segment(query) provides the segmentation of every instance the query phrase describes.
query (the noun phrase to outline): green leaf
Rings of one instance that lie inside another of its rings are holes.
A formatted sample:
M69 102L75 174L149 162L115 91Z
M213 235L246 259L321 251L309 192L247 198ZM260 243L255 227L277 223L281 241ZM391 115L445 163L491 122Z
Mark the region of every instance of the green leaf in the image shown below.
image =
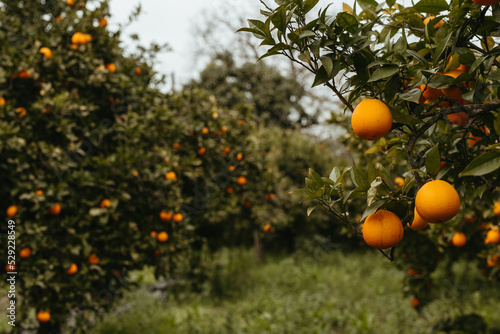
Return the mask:
M460 177L465 176L479 176L487 174L492 172L500 168L500 150L494 150L496 151L491 151L483 154L479 156L472 160L469 164L459 175Z
M407 92L403 93L399 95L400 98L406 101L414 102L415 103L419 103L420 95L421 97L421 92L419 88L416 88L412 89Z
M311 10L318 4L319 0L305 0L303 5L304 13L305 14L309 12Z
M451 31L446 37L441 40L436 48L433 61L433 65L436 66L436 64L440 61L442 53L447 46L448 43L454 31Z
M435 175L439 172L441 159L440 158L440 154L438 148L438 144L437 144L427 152L425 162L426 169L429 174L434 176Z
M334 167L332 170L332 171L329 176L329 178L335 182L336 182L339 177L341 173L339 168L338 167Z
M437 14L443 11L449 10L449 6L448 3L444 0L422 0L412 7L418 12L429 13L433 14Z
M420 63L427 66L427 61L422 55L415 51L411 50L406 50L406 53L411 56L418 60Z
M314 87L324 83L330 80L330 77L327 72L324 66L321 66L316 75L313 82L312 87Z
M372 0L356 0L356 4L357 2L363 10L367 9L373 7L371 8L375 8L379 5L378 4L376 1Z
M332 59L326 56L322 56L320 59L320 60L328 75L329 76L331 76L332 71L333 67L333 63Z
M382 178L380 177L378 177L371 183L370 188L367 193L367 206L370 206L374 201L378 192L378 188L383 182Z
M291 194L306 195L310 195L311 193L312 192L308 189L295 189L289 192Z
M308 177L318 184L320 185L320 187L324 186L324 183L320 175L316 172L311 169L309 169L309 173Z
M357 30L358 21L357 20L354 16L345 12L340 12L337 16L335 21L337 25L344 29L345 30L353 34L355 34Z
M368 81L368 82L372 82L387 78L392 76L399 72L399 68L396 66L385 66L375 70Z
M368 215L369 215L375 212L379 208L390 200L386 199L383 199L385 200L380 200L376 201L365 210L361 219L362 222Z
M482 56L480 57L479 57L474 61L469 70L469 73L473 73L485 60L485 58L486 57Z
M403 34L394 45L394 51L396 54L403 55L406 53L407 47L407 42L405 34L403 33ZM402 31L404 32L404 30Z
M307 216L311 216L309 215L321 204L314 204L316 205L312 205L307 208Z
M273 24L281 33L285 34L288 21L286 13L286 7L282 7L277 11L270 17Z
M416 117L411 115L404 114L394 109L391 109L391 113L393 118L393 121L399 123L413 126L421 123L422 121Z

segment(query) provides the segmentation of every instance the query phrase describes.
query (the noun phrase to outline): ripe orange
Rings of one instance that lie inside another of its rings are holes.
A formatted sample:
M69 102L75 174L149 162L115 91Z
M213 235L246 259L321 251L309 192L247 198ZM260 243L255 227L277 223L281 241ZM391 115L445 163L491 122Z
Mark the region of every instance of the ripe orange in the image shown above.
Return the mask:
M427 101L427 102L431 101L430 102L436 101L440 96L441 98L442 93L440 89L433 88L424 84L420 85L420 87L422 94L422 95Z
M95 255L97 254L91 254L88 259L89 263L93 265L95 265L99 264L100 259Z
M458 212L460 208L460 199L458 193L450 184L445 181L439 180L433 180L435 181L430 181L420 188L416 196L415 203L415 207L420 217L424 220L430 223L438 223L447 221L454 217Z
M212 115L213 118L218 118L219 114L217 112L213 112Z
M203 127L203 129L201 131L202 134L208 134L209 133L209 129L207 127Z
M165 174L165 178L168 180L174 180L172 181L177 182L177 177L175 172L171 171Z
M24 69L25 70L21 70L19 73L15 73L11 76L14 78L27 79L29 79L31 76L28 70Z
M71 39L71 43L75 45L83 45L88 43L92 40L92 36L88 34L85 34L80 32L76 32L72 35Z
M20 250L19 254L21 258L29 258L31 255L31 251L29 247L25 247Z
M44 323L49 322L51 317L50 312L46 311L39 311L37 314L37 319L40 323Z
M138 76L139 75L142 73L142 69L140 67L136 67L135 72Z
M274 200L275 196L275 195L276 194L272 193L270 194L269 195L269 200Z
M0 106L4 106L6 103L6 101L4 97L0 97Z
M70 275L74 275L78 270L78 266L74 263L67 269L66 270L66 274Z
M228 170L232 172L233 171L234 171L236 167L232 165L231 164L228 168Z
M500 3L500 0L471 0L476 4L481 6L485 6L494 5L498 3Z
M42 47L39 51L39 53L43 54L46 59L48 59L52 58L52 53L51 49L50 49L47 47Z
M51 206L49 208L49 213L51 213L53 215L58 215L61 211L61 207L59 203L57 202L56 202Z
M67 0L66 2L68 6L73 6L75 4L75 0Z
M197 152L199 154L197 155L201 155L205 154L206 150L206 148L204 147L200 147L202 148L199 148Z
M269 233L273 232L271 230L271 224L266 224L263 228L264 233Z
M455 87L444 88L442 89L441 90L444 95L450 99L457 100L461 100L462 98L462 94L460 90L460 88L455 86ZM455 79L464 72L461 71L457 69L458 70L451 70L445 73L444 74L444 75L453 77Z
M488 231L486 237L484 241L484 244L498 244L500 241L500 231L498 230L493 230L493 229Z
M153 230L153 231L150 232L150 236L154 238L156 238L157 232Z
M245 124L245 120L238 120L237 123L238 125L242 125Z
M247 180L245 176L239 176L237 179L237 184L241 186L246 184L247 182Z
M464 216L464 221L468 223L473 223L475 222L475 218L472 216Z
M471 132L469 135L468 144L471 149L478 141L479 141L484 137L478 136L474 136ZM480 127L481 131L487 135L487 137L490 133L490 130L486 127Z
M499 264L499 259L497 255L493 255L492 257L488 257L487 260L487 262L488 266L493 267L497 267Z
M432 20L436 18L433 16L432 16L425 18L423 21L424 25L426 25ZM436 24L434 25L434 29L437 29L438 27L442 27L444 24L443 20L441 20Z
M24 117L27 113L26 109L22 107L18 107L15 112L19 114L18 117L20 119Z
M5 266L7 272L16 272L17 270L17 266L14 262L14 264L7 264L6 267Z
M183 219L183 215L181 213L177 213L173 215L173 221L179 223L177 222L181 222Z
M18 210L18 206L14 205L12 205L8 207L6 211L7 216L11 218L15 216Z
M421 230L427 227L429 223L421 218L416 209L414 209L414 218L412 224L407 224L412 230L417 231Z
M156 239L160 242L166 242L168 239L168 234L164 231L162 231L157 234Z
M245 208L250 208L252 204L251 203L250 201L246 201L244 204Z
M103 207L109 208L111 203L110 204L110 200L108 199L103 199L100 204L100 208L105 208Z
M222 152L225 154L228 154L230 151L230 147L225 147Z
M43 195L43 191L41 190L37 190L36 189L35 194L41 196Z
M115 72L116 70L116 65L113 63L109 63L105 65L106 70L108 70L110 72Z
M496 216L500 217L500 202L496 202L495 204L494 202L493 212Z
M461 63L457 69L460 71L464 72L468 72L470 68L469 66L462 64ZM454 56L450 56L450 59L449 57L448 63L450 63L452 61L453 57Z
M236 160L241 161L243 158L243 154L242 153L238 153L236 156Z
M384 102L376 99L365 99L358 104L352 113L351 124L354 132L361 138L369 140L376 140L386 135L391 130L392 124L392 115L390 110Z
M440 171L446 167L446 161L442 160L440 162L440 167L439 171Z
M452 244L456 247L462 247L466 244L467 240L467 239L464 233L460 232L457 232L453 235L452 240Z
M416 270L412 268L409 268L408 270L408 274L411 276L415 276L419 274L419 271Z
M104 17L100 19L99 22L99 27L106 27L108 24L108 22L106 18Z
M395 246L403 239L404 230L401 221L398 216L391 212L386 210L380 210L369 215L364 222L362 230L363 238L368 245L375 248L382 249L390 248Z
M165 222L171 220L173 216L173 213L169 211L169 212L162 210L159 215L160 219Z
M447 115L447 117L451 123L457 125L461 126L465 126L468 120L469 120L469 116L464 112L457 112L459 113L454 113Z
M402 187L404 185L405 181L402 177L396 177L394 181L395 181L395 182L398 187Z
M413 298L410 300L412 307L414 307L415 308L419 306L420 304L420 302L418 298Z
M228 194L232 194L234 190L233 189L232 187L227 187L226 191Z
M222 126L221 131L222 135L223 134L227 133L228 130L226 126Z

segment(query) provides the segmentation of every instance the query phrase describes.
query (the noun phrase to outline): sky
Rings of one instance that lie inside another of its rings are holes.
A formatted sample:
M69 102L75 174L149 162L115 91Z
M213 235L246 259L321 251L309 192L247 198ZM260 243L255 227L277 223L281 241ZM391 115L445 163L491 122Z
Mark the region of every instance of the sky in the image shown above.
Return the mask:
M248 18L259 18L258 10L262 8L258 0L188 0L184 1L174 0L111 0L110 5L111 14L110 23L110 28L117 27L118 24L127 22L127 18L140 2L142 8L142 12L138 19L128 27L123 35L125 48L133 48L134 43L128 36L133 33L138 34L142 45L149 45L152 40L160 44L168 43L173 50L160 55L159 60L155 70L170 77L172 73L175 73L176 86L196 77L205 64L196 63L192 53L197 49L192 45L195 41L194 36L195 26L203 23L213 12L222 11L233 6L241 11L248 12ZM333 9L341 10L342 2L334 1ZM324 7L331 1L321 0L317 8ZM233 33L225 31L229 40ZM274 1L266 0L269 5L274 5ZM171 80L167 79L167 85L171 85ZM348 4L354 0L345 0Z

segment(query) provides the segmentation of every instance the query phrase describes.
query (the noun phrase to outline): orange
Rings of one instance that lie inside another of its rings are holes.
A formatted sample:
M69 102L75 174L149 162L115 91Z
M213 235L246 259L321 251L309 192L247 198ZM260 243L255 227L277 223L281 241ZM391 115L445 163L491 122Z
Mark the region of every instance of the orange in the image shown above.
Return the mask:
M246 184L247 182L247 180L245 176L239 176L237 179L237 184L241 186Z
M460 88L455 86L455 87L444 88L442 89L441 90L444 95L450 99L457 100L461 100L462 98L462 94L460 90ZM461 71L457 69L455 70L451 70L445 73L444 74L444 75L449 76L456 78L464 72Z
M116 71L116 67L114 63L109 63L105 65L105 68L110 72L114 72Z
M209 133L209 129L206 127L204 127L201 131L202 134L208 134Z
M63 19L63 17L61 16L57 16L56 19L58 22L62 21Z
M173 215L173 221L179 223L177 222L181 222L183 219L183 215L181 213L177 213Z
M391 212L386 210L380 210L369 215L365 220L362 230L363 238L368 245L375 248L382 249L390 248L395 246L403 239L404 230L401 221L398 216Z
M412 224L406 224L413 230L418 231L423 229L427 227L428 226L428 222L424 221L419 215L416 209L414 209L414 218Z
M110 200L109 199L105 199L103 200L102 200L100 204L100 208L105 208L103 207L109 208L111 203L110 204Z
M478 136L474 136L471 132L469 135L468 144L471 149L478 141L479 141L484 137ZM480 127L481 130L487 135L491 134L490 133L490 130L486 127Z
M424 84L420 85L420 87L422 94L422 96L427 100L432 102L437 100L442 94L441 90L433 88Z
M272 194L269 194L269 198L267 199L272 200L275 198L275 194L274 193L270 193Z
M40 323L44 323L49 322L51 317L50 312L46 311L39 311L37 314L37 319Z
M173 148L179 149L183 147L183 144L179 143L175 143L171 146L173 146Z
M201 155L205 154L206 150L206 148L204 147L200 147L202 148L199 148L197 152L199 154L197 155Z
M227 133L228 130L226 126L222 126L221 131L222 135L223 134Z
M457 232L453 235L452 240L452 244L456 247L462 247L466 244L467 240L467 239L464 233L460 232Z
M20 114L18 116L19 120L20 119L24 117L27 113L26 109L22 107L20 107L16 109L16 113Z
M402 187L404 185L405 181L402 177L396 177L394 181L395 181L395 182L398 187Z
M19 255L22 258L29 258L31 255L31 251L29 247L25 247L20 250Z
M223 152L224 154L228 154L230 151L230 147L225 147L223 150Z
M408 270L408 274L411 276L415 276L419 274L419 271L416 270L412 268L409 268Z
M177 182L177 177L175 172L171 171L165 174L165 178L168 180L174 180L172 181Z
M242 125L245 124L245 120L238 120L237 123L238 125Z
M465 222L469 223L473 223L475 222L475 218L472 216L465 216L464 219Z
M67 269L66 270L66 274L70 275L74 275L78 270L78 266L74 263Z
M487 262L488 266L493 267L497 267L499 264L499 259L497 255L493 255L492 257L488 257L487 260Z
M173 214L172 212L168 212L164 210L162 210L159 215L160 219L165 222L171 220L173 216Z
M454 217L458 212L460 208L460 199L458 193L450 184L445 181L439 180L433 180L435 181L430 181L420 188L416 196L415 203L415 207L420 217L425 221L432 223L438 223L447 221Z
M231 165L228 167L228 170L232 172L233 171L235 170L235 166Z
M432 16L425 18L423 21L424 25L426 25L432 20L436 18L433 16ZM443 20L441 20L436 24L434 25L434 29L437 29L438 27L442 27L444 24Z
M369 140L376 140L386 135L391 130L392 124L392 115L390 110L384 102L376 99L365 99L358 104L352 113L351 124L354 132L361 138Z
M500 217L500 202L496 202L495 204L494 202L493 212L496 216Z
M233 189L232 187L228 187L226 190L226 191L228 194L232 194L234 190Z
M446 167L446 161L442 160L440 162L440 167L439 171L440 171Z
M49 213L51 213L53 215L58 215L60 213L61 209L61 207L59 203L56 202L52 205L54 206L49 207Z
M263 228L264 233L269 233L273 232L271 230L271 224L266 224Z
M251 206L251 202L250 201L246 201L244 204L244 205L246 208L250 208Z
M156 238L157 232L153 230L153 231L150 232L150 236L154 238Z
M52 58L52 53L51 49L50 49L47 47L42 47L39 51L39 53L43 54L46 59L48 59Z
M73 6L75 4L75 0L67 0L66 2L68 6Z
M0 106L4 106L6 103L6 101L4 97L0 97Z
M464 72L468 72L470 68L470 67L466 65L460 64L458 68L456 68L460 71ZM450 56L449 60L448 61L449 64L452 60L453 58L453 56Z
M236 156L236 160L241 161L243 158L243 154L242 153L238 153Z
M494 5L498 3L500 3L500 0L471 0L476 4L481 6L485 6Z
M19 72L20 73L16 73L12 76L14 77L22 79L29 79L31 76L28 70L25 69Z
M469 116L464 112L457 112L459 113L454 113L447 115L447 117L451 123L461 126L465 126L468 120L469 120Z
M11 218L15 216L18 210L18 206L14 205L12 205L8 207L6 211L7 216Z
M6 267L5 266L7 272L16 272L17 270L17 266L14 262L13 264L7 264Z
M71 43L75 45L83 45L88 43L92 40L92 36L88 34L85 34L80 32L76 32L72 35L71 39Z
M219 114L217 112L213 112L212 115L213 118L218 118Z
M102 17L99 21L99 27L105 27L109 24L108 23L107 19L103 17L103 19Z
M157 234L156 239L160 242L166 242L168 239L168 234L164 231L162 231Z
M35 194L40 196L43 195L43 191L41 190L37 190L36 189Z
M420 302L418 298L412 298L410 301L410 302L412 306L413 307L415 308L419 306L420 304Z
M88 259L89 263L93 265L95 265L99 264L100 259L95 255L97 254L91 254Z
M76 44L71 44L70 47L70 49L74 50L78 49L78 45Z
M484 241L484 244L498 244L500 241L500 231L498 230L493 230L493 229L488 231L486 237Z

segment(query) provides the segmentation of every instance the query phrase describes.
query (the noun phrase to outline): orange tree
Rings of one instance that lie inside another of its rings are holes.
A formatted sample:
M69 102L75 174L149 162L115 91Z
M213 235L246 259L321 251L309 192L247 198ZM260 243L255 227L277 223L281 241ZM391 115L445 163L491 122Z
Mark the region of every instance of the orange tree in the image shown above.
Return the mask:
M326 85L345 106L345 111L351 113L348 135L343 139L357 157L357 164L346 168L334 168L329 176L323 177L311 170L306 182L306 188L294 192L314 202L307 211L322 207L333 215L335 221L350 227L391 261L397 258L397 264L409 274L405 291L412 299L412 305L419 309L437 295L430 278L439 261L445 259L449 263L459 256L475 259L487 274L498 277L498 244L485 239L488 232L492 238L498 232L498 222L493 211L499 179L500 155L498 140L500 125L498 90L498 56L500 50L494 38L500 26L497 22L500 8L492 3L466 1L422 0L407 8L395 1L360 0L352 7L344 3L342 13L332 14L327 8L316 10L317 0L277 0L274 8L267 6L261 12L263 20L248 19L249 26L239 30L251 33L262 41L261 45L269 47L262 57L282 55L315 73L313 86ZM403 238L395 221L405 227ZM381 214L389 211L397 215Z

